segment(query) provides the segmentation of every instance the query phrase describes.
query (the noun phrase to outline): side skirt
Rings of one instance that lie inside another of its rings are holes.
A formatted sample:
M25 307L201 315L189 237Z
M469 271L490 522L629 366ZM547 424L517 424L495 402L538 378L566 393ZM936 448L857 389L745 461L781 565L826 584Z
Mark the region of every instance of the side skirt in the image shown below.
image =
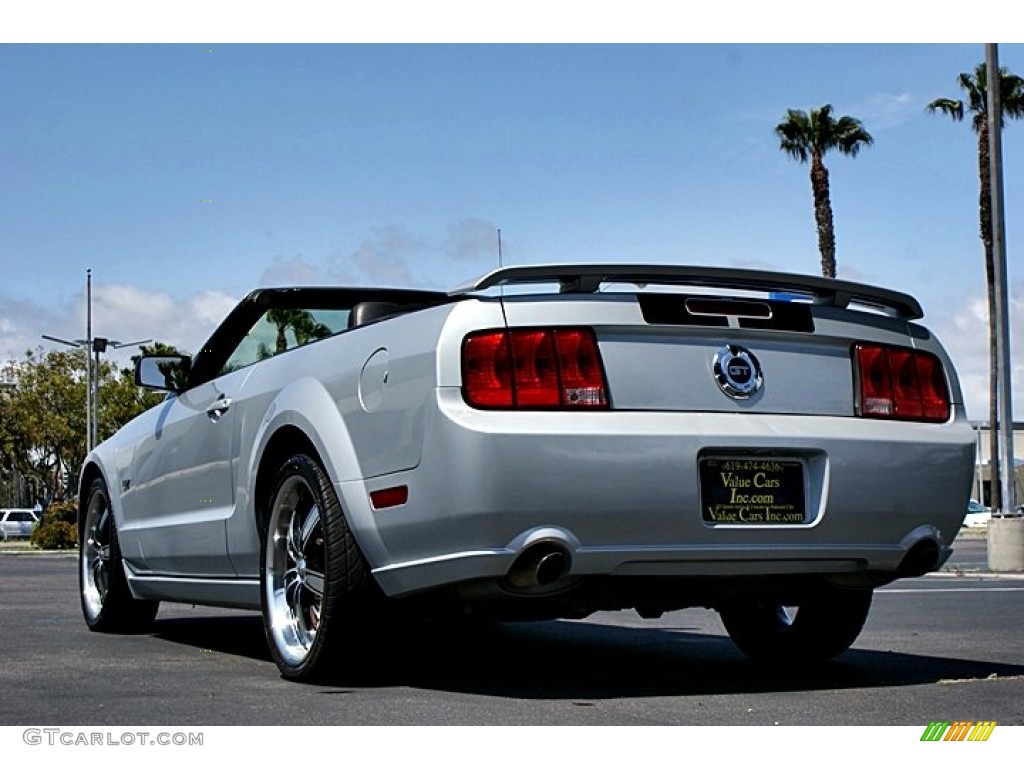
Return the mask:
M132 573L130 569L126 569L129 586L134 597L138 599L156 600L222 607L261 610L260 583L258 579L236 579L165 576L151 574L141 575Z

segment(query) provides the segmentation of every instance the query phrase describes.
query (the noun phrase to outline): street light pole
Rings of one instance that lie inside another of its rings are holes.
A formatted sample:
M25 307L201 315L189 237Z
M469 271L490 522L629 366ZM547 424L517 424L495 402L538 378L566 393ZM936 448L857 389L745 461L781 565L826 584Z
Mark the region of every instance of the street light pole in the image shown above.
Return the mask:
M1002 509L993 509L988 528L988 564L991 571L1024 571L1024 518L1016 511L1016 467L1014 462L1011 381L1012 362L1010 348L1002 162L1002 111L997 44L986 44L987 125L990 143L989 167L992 211L995 308L998 411L1003 440L1000 451L1003 471L1001 477Z
M99 402L99 389L101 365L99 356L109 348L118 349L124 347L150 343L153 339L148 339L130 342L121 342L102 337L92 337L92 320L91 269L87 269L86 296L86 339L68 340L48 335L41 335L44 339L85 350L86 372L86 444L88 453L98 444Z
M1011 381L1012 363L1010 349L1005 222L1004 210L1002 160L1002 113L997 44L986 44L987 94L987 116L990 147L990 176L993 237L993 245L997 360L999 368L998 383L999 427L1002 431L1001 493L1004 508L994 512L1011 515L1016 513L1016 476L1013 452L1012 389Z
M92 346L91 291L91 267L87 272L86 299L86 360L87 382L86 390L87 428L87 453L91 451L95 444L94 419L95 412L94 407L93 390L94 384L93 375L92 358L89 352Z
M92 406L93 410L91 422L92 433L90 437L90 451L98 442L98 420L99 416L98 412L99 390L100 368L100 355L101 351L105 351L105 341L94 337L92 340L92 350L95 361L93 367L93 383Z
M90 450L99 443L98 434L99 414L98 410L99 394L99 384L101 377L101 371L100 354L106 352L108 348L114 349L151 343L153 339L146 339L129 342L121 342L103 337L92 337L91 348L94 358L94 366L92 404L93 411L91 421L92 431Z

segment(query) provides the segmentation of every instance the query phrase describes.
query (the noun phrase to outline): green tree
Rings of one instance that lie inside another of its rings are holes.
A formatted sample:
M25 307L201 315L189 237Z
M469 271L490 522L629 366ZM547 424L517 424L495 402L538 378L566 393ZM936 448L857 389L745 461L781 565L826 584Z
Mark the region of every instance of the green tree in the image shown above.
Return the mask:
M36 494L49 498L66 495L69 483L85 457L85 352L81 349L67 352L55 351L41 357L30 351L23 360L11 364L16 385L0 391L0 462L6 470L17 472L29 480Z
M140 356L174 356L183 354L173 345L158 341L155 341L149 344L140 345ZM134 355L133 360L138 357Z
M72 351L28 352L22 360L7 362L3 378L14 385L0 388L0 468L5 478L19 475L26 478L34 494L49 500L68 498L76 491L77 474L86 455L86 351L77 349ZM118 368L108 360L101 360L99 374L98 439L103 440L140 413L162 401L164 395L145 391L135 386L133 371ZM154 347L161 352L174 353L173 347Z
M863 146L871 145L873 140L860 121L850 116L832 117L832 105L825 105L819 109L808 112L790 109L782 122L776 126L775 132L780 142L780 149L802 163L810 162L810 178L813 195L822 273L826 278L834 278L836 274L834 223L830 197L829 173L823 162L824 155L833 150L855 158Z
M998 457L998 357L996 353L995 295L992 207L989 165L990 159L990 142L988 122L987 66L983 63L978 65L973 73L959 73L958 84L965 93L966 100L943 98L936 99L927 105L928 112L945 114L957 122L962 121L967 113L972 114L971 125L978 138L979 210L980 236L983 242L986 274L989 317L990 383L990 456ZM1024 79L1011 73L1005 68L999 68L999 90L1001 98L1001 114L997 122L1001 130L1005 117L1017 119L1024 116ZM1001 486L997 462L992 461L990 477L990 505L995 509L1002 507Z

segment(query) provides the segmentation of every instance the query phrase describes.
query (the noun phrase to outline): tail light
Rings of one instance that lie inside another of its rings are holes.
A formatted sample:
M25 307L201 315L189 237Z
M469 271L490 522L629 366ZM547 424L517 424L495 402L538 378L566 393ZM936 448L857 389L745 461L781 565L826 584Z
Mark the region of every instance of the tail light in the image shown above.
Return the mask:
M602 361L593 330L588 328L568 328L538 329L532 328L481 331L467 336L463 345L463 391L466 402L473 407L495 409L600 409L609 407Z
M854 349L859 386L858 415L869 418L946 422L950 416L951 404L942 362L933 354L913 349L872 344L855 344Z

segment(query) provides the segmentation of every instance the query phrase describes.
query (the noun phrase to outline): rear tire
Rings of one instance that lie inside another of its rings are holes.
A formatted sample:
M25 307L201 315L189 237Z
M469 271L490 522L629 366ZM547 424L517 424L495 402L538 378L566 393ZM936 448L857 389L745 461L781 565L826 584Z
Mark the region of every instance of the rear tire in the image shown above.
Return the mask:
M365 622L378 594L366 563L349 528L331 481L318 462L304 454L295 454L280 469L267 503L261 551L261 595L265 632L272 657L285 679L308 682L319 680L336 670L341 657L365 628Z
M79 570L80 592L83 615L88 626L93 631L119 633L138 633L148 630L159 608L159 601L137 600L132 596L125 573L114 517L106 484L102 478L96 478L90 486L79 535Z
M810 595L794 608L778 602L754 601L731 604L720 609L721 620L733 642L745 653L756 660L776 662L819 661L830 659L847 650L855 641L863 627L870 609L872 594L871 589L845 589L829 587Z

